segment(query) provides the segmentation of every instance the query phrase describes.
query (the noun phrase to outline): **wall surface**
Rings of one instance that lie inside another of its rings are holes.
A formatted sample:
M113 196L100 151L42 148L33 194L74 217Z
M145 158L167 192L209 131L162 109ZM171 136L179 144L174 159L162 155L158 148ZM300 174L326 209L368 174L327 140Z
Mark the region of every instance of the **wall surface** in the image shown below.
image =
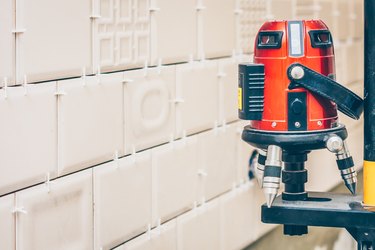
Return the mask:
M248 160L253 148L241 141L241 132L246 123L237 119L237 64L252 61L253 41L257 31L264 21L272 19L300 19L323 18L331 28L335 43L337 80L358 93L362 94L363 67L362 0L86 0L0 0L0 110L3 119L0 125L0 250L46 249L79 250L89 249L177 249L212 250L242 249L259 238L275 226L260 223L260 205L264 203L263 194L255 181L248 178ZM341 182L333 154L320 151L311 154L308 164L310 190L328 190ZM361 167L362 151L362 122L355 122L343 117L341 121L350 129L348 143L357 165Z

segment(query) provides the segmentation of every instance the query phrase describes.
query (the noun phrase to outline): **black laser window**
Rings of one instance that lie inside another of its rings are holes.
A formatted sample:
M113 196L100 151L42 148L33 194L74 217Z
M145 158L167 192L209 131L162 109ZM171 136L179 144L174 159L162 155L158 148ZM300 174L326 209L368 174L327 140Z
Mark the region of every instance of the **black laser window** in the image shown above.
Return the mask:
M331 33L327 30L313 30L309 32L312 47L315 48L328 48L332 46L333 45Z
M283 33L282 31L261 31L260 33L259 31L258 37L257 48L262 49L276 49L281 48L281 44Z

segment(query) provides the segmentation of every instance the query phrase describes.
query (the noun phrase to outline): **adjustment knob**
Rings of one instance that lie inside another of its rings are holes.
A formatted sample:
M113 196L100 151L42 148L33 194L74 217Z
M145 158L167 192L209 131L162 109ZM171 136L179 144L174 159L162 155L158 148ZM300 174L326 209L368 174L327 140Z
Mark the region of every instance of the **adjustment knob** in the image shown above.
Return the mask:
M305 108L303 103L300 99L296 98L291 104L291 108L293 112L293 113L297 115L302 113L304 109Z

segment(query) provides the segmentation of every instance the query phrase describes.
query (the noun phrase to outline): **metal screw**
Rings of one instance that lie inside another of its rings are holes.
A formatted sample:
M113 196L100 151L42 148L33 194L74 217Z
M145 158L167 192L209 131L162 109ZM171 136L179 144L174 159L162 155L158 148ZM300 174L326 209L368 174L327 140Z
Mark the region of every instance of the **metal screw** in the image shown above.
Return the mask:
M299 122L295 122L295 124L294 124L296 128L300 128L301 127L301 123Z
M274 128L276 127L277 123L276 122L272 122L271 126Z
M291 71L291 75L293 79L298 79L296 80L303 78L304 76L304 72L303 68L299 66L294 66L296 67L293 67Z
M323 125L322 121L319 121L317 122L318 126L322 126Z
M332 136L327 140L326 145L327 149L332 152L335 153L339 151L343 148L343 141L340 137L336 136Z

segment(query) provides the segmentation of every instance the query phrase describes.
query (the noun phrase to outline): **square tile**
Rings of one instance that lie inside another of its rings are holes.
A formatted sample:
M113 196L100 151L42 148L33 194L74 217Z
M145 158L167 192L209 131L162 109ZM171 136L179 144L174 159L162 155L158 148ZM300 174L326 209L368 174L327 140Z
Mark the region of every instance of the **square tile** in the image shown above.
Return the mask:
M252 154L254 150L258 150L241 139L243 128L250 123L247 122L249 121L241 121L234 124L233 124L236 128L236 147L237 157L236 161L237 171L237 184L247 183L245 182L249 181L249 161Z
M128 240L133 237L146 231L151 221L151 151L144 151L143 152L104 164L94 168L94 199L95 207L94 211L95 225L95 249L109 249Z
M200 51L201 55L207 58L210 58L231 55L235 49L235 39L236 35L235 22L235 14L236 0L202 0L204 8L202 11L201 26L202 24L201 40L203 47Z
M227 125L226 127L222 127L202 133L198 135L198 148L200 163L200 179L203 183L203 194L200 200L209 200L231 189L234 185L236 178L237 171L235 161L236 163L236 131L234 127Z
M156 223L159 219L162 223L192 208L196 200L198 175L197 158L197 141L195 137L188 137L153 149L153 205L153 222Z
M122 73L115 73L117 74L104 75L75 79L60 81L58 83L58 92L60 93L58 101L59 145L59 175L70 173L97 164L113 159L117 153L120 157L123 153L123 94Z
M319 191L324 192L328 191L342 182L339 170L336 163L336 158L335 154L330 152L326 148L321 150L315 150L311 152L308 156L308 160L305 164L305 166L308 171L308 181L306 184L306 190L311 191Z
M306 0L300 0L296 2L296 17L298 20L309 19L314 19L318 12L317 10L318 5L316 1Z
M88 170L55 180L48 185L44 184L33 187L16 193L16 207L22 209L27 213L18 213L16 222L17 228L17 249L30 249L47 250L56 247L67 250L74 249L93 249L93 211L92 188L92 170Z
M197 19L196 0L173 1L165 0L154 0L152 7L153 8L158 10L151 12L151 55L152 53L151 63L155 65L160 60L164 63L172 63L188 61L192 57L196 58L197 50Z
M51 179L57 175L57 99L55 95L56 89L56 82L48 82L35 85L30 83L25 87L12 87L0 90L0 113L4 116L0 125L0 150L3 154L0 158L0 169L2 173L0 177L0 195L44 181L49 173Z
M267 7L267 1L261 0L237 0L237 7L239 12L236 18L236 41L237 51L244 53L253 53L255 38L260 28L263 24L268 18L269 11Z
M336 0L336 10L338 15L335 15L335 25L336 33L334 39L345 40L349 38L350 32L349 34L350 29L349 28L350 25L349 20L350 22L349 13L349 0Z
M253 186L248 183L228 193L220 197L221 212L222 244L222 249L230 250L243 249L256 239L257 231L258 230L259 218L254 215L255 210L259 210L261 208L255 206L253 201L254 197Z
M355 0L351 3L353 7L349 10L353 13L351 13L352 17L350 20L351 24L351 33L354 39L362 39L364 35L364 12L363 14L364 10L363 4L365 3L361 0Z
M93 23L93 34L92 38L93 46L93 64L96 71L107 72L118 70L137 68L149 63L150 57L150 0L96 0L94 6L94 12L97 17Z
M271 6L271 12L274 20L292 20L294 19L293 15L294 13L293 12L295 8L295 2L292 0L273 0Z
M221 59L218 61L219 73L218 72L219 78L219 121L220 125L237 120L238 120L238 67L239 63L246 62L250 62L250 56L242 57L234 57L225 59Z
M238 62L234 59L223 59L218 62L219 68L219 123L223 124L234 121L238 119L238 95L237 91L238 87Z
M335 5L334 1L328 0L319 0L319 5L320 9L319 14L318 13L320 19L326 24L331 32L331 34L335 35L336 31L334 30L335 28L335 23L334 21L335 17L334 13L335 9ZM337 36L333 36L333 40L335 41L336 37Z
M137 151L155 146L167 142L173 137L175 129L175 66L164 66L160 68L148 68L146 76L144 70L124 71L124 81L128 82L124 84L124 98L125 138L124 140L126 153L131 152L133 148Z
M261 206L266 203L265 198L265 197L262 189L257 184L255 180L251 181L249 185L251 186L252 193L252 197L253 197L251 202L253 207L254 207L253 212L253 218L255 218L253 222L253 226L255 233L255 239L258 239L276 227L278 225L272 224L266 224L261 221Z
M17 2L17 29L24 30L17 41L17 80L20 84L27 75L27 81L31 82L42 81L52 79L63 78L82 75L83 69L88 74L92 72L91 66L92 62L91 57L91 20L90 18L92 10L90 0L83 0L78 2L74 0L59 1L57 0L48 1L38 0L23 0Z
M16 38L13 32L15 28L15 9L14 0L5 0L0 2L0 31L1 35L0 44L0 53L2 57L0 61L0 87L4 86L4 78L8 79L7 80L8 86L16 84L15 83L15 40Z
M13 212L15 207L14 200L15 199L14 194L9 195L1 197L0 200L0 219L2 222L0 225L0 248L3 249L8 250L15 249L16 235L15 220L16 216Z
M178 101L176 109L176 136L180 138L183 134L190 135L214 127L215 123L218 124L218 97L219 91L217 61L204 61L202 62L194 62L186 64L176 65L176 100Z
M121 250L177 250L177 237L176 220L172 220L154 229L149 232L130 241L126 243L122 246Z
M178 245L179 250L213 249L220 249L220 208L218 199L213 201L205 204L203 206L183 215L177 219Z

